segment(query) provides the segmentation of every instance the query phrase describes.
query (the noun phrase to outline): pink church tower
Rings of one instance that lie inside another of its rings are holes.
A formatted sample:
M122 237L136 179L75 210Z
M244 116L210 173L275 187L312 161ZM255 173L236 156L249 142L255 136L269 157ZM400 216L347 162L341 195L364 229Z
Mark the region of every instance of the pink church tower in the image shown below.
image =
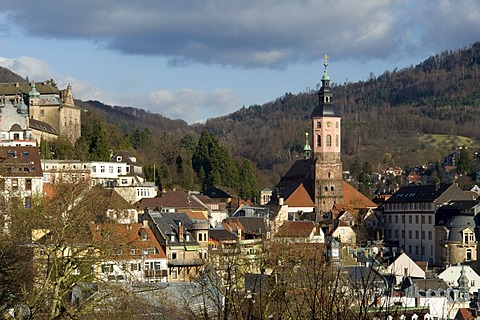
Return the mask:
M319 103L314 109L311 115L312 127L313 170L315 195L315 206L317 214L330 211L335 204L343 203L343 184L341 154L341 114L339 108L332 104L332 90L330 87L330 78L328 74L328 55L324 56L324 70L322 78L322 86L318 92L319 98Z

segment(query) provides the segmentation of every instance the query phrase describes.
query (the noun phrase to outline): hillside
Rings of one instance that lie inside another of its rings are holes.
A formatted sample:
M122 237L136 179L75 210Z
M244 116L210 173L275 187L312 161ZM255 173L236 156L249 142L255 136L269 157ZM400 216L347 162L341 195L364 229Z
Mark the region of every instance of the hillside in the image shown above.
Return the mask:
M343 141L344 165L347 169L353 156L357 155L373 164L377 168L394 163L401 166L440 160L456 143L444 144L440 150L437 145L434 149L419 138L424 134L440 134L469 137L475 140L480 140L480 131L476 129L480 121L479 105L480 101L480 43L476 43L470 47L452 52L445 52L430 58L416 66L386 72L378 77L373 76L367 81L334 85L334 100L343 112ZM305 132L310 130L309 115L319 100L315 92L295 94L287 93L275 101L259 106L244 108L227 116L208 120L204 127L214 132L231 146L233 153L246 157L257 163L259 168L277 174L283 164L297 157L304 144L303 138ZM330 69L330 77L335 80L334 65Z
M388 71L378 76L371 75L370 80L350 83L335 84L335 67L331 65L330 74L333 82L334 100L343 113L343 133L342 140L344 168L348 169L354 157L358 156L364 161L369 161L377 171L391 164L402 166L441 160L453 147L465 144L478 147L480 132L477 127L480 122L479 104L480 100L480 41L467 48L437 54L415 66ZM260 175L260 187L272 187L294 160L300 158L304 143L304 133L310 131L309 116L318 101L316 91L295 94L288 92L274 101L241 109L226 116L210 119L206 123L190 126L182 120L174 120L133 107L109 106L97 101L76 101L82 109L97 113L107 122L118 127L121 132L130 135L137 130L149 129L153 137L169 136L168 143L176 143L188 133L192 133L198 137L201 131L205 129L215 134L223 144L227 146L234 157L248 159L255 163ZM24 80L3 68L0 72L0 82L19 81ZM473 139L467 142L458 137ZM155 156L152 152L145 160Z

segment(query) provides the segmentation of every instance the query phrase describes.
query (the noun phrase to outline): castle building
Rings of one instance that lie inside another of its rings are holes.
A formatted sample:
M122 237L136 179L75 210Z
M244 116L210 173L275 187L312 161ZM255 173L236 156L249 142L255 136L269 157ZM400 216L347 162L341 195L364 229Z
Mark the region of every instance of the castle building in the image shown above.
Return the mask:
M51 140L58 138L58 136L63 135L67 137L73 142L80 137L81 121L81 111L79 107L75 106L71 87L69 84L65 90L59 90L51 80L46 82L16 83L6 83L0 84L0 123L1 141L3 145L33 145L42 139Z

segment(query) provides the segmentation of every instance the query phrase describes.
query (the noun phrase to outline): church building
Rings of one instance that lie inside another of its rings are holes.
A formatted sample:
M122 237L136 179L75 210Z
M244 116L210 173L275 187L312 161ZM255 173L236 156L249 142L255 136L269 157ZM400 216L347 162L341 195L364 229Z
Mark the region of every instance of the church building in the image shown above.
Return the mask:
M343 180L343 175L341 156L341 113L338 107L334 105L332 88L330 86L330 78L328 72L328 56L325 56L323 76L321 80L322 85L318 92L319 102L313 110L310 118L311 124L311 134L306 133L306 140L304 150L304 159L296 161L278 183L274 190L275 195L272 200L288 206L289 219L296 219L302 215L307 215L318 221L324 215L334 210L340 211L347 210L357 212L361 209L371 209L377 207L373 202Z

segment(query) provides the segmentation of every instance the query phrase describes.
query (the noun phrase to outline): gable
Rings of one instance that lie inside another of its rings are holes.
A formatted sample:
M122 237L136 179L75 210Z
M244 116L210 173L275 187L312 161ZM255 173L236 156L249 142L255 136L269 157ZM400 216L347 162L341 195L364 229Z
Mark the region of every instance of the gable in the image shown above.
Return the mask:
M288 198L284 199L284 203L291 207L314 207L314 203L311 196L304 186L305 185L301 184L297 186L297 187L290 195Z

